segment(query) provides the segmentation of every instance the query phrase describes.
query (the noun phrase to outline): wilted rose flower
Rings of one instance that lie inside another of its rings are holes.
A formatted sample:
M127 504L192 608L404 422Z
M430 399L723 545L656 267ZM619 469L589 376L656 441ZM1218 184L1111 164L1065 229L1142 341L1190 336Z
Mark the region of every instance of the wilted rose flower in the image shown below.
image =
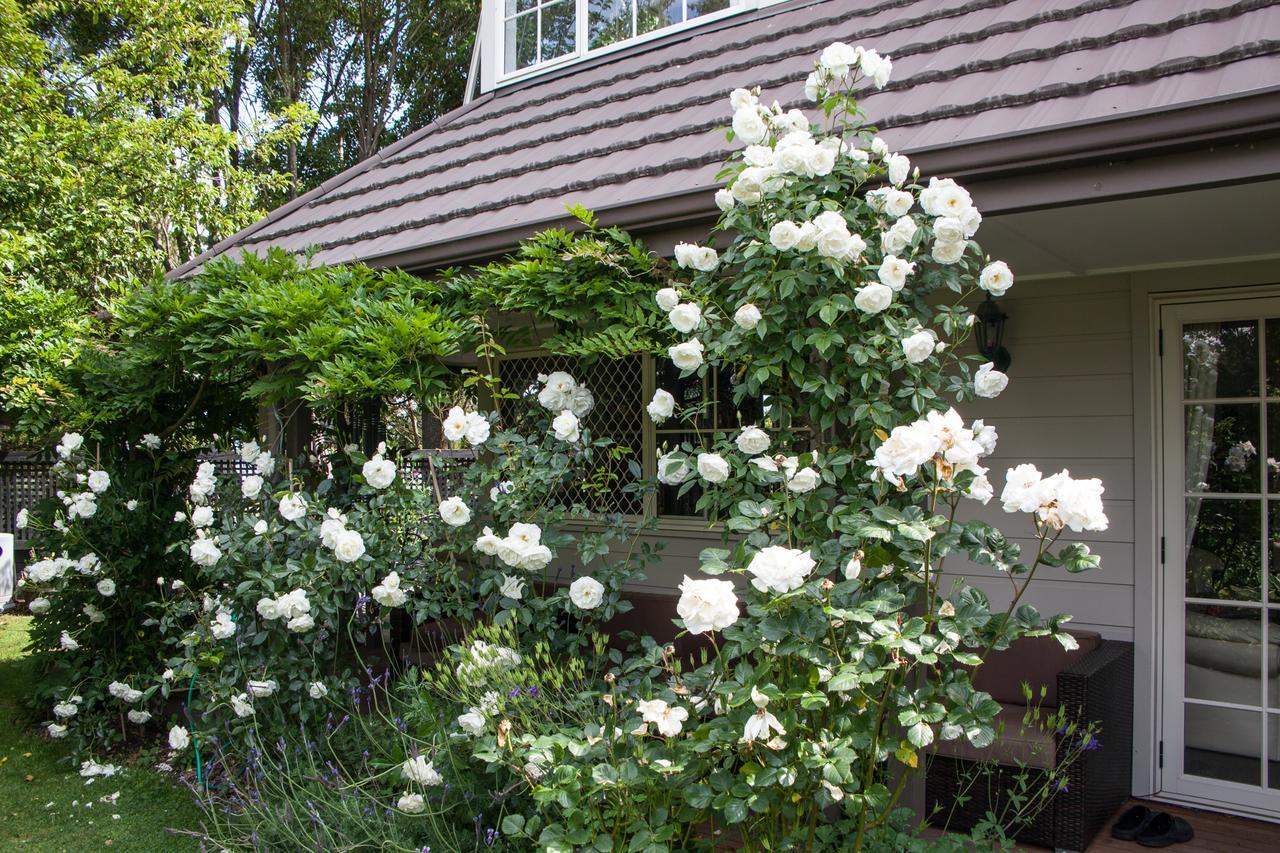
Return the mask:
M576 579L569 587L569 597L573 604L581 609L588 610L596 608L603 602L604 592L604 586L593 578L585 575Z
M68 731L68 726L56 723L49 723L46 728L47 733L50 738L62 738L66 736Z
M69 635L68 631L63 631L60 636L59 643L61 648L67 651L74 651L78 649L79 645L77 641Z
M769 435L757 426L748 426L741 431L735 441L736 445L741 452L751 455L761 454L768 450L770 443Z
M709 453L698 453L696 464L699 475L709 483L721 483L726 481L730 473L730 467L727 461L719 454Z
M471 512L469 508L460 497L454 496L441 502L438 508L442 519L451 526L459 527L466 524L471 519Z
M752 585L763 592L770 591L785 593L800 587L817 564L809 552L780 546L767 546L753 556L747 567L747 571L753 575Z
M697 338L691 340L669 347L668 352L669 356L676 367L683 371L696 369L703 364L704 346Z
M278 682L272 678L268 680L251 680L247 682L247 690L249 695L254 698L267 698L273 695L278 688Z
M682 729L683 722L688 719L688 710L682 707L669 705L666 701L659 699L643 700L637 703L637 708L640 712L644 721L655 724L659 734L665 737L672 737L678 735Z
M479 736L484 733L487 721L484 715L476 708L472 708L463 714L458 716L456 721L461 729L465 732L473 736Z
M657 389L652 399L645 409L654 423L661 423L673 415L675 402L673 395L663 389Z
M426 786L436 786L442 784L443 779L433 766L432 762L428 761L425 756L419 755L404 762L401 769L402 777L410 781Z
M230 703L233 711L237 717L242 718L250 716L254 713L253 707L249 699L248 694L243 692L231 698Z
M694 634L722 630L735 623L739 617L738 602L732 581L715 579L694 580L686 576L679 587L682 593L676 607L677 613L684 623L687 630Z
M29 602L28 607L31 613L36 614L46 613L51 607L51 600L45 597L37 597Z
M29 524L29 512L27 508L22 508L17 512L15 519L15 528L19 530L27 528Z
M137 709L128 711L126 717L132 722L139 725L144 724L150 720L152 716L150 712L143 710L135 710Z
M1004 295L1013 284L1013 275L1007 264L1003 261L996 261L989 264L981 271L978 283L980 288L997 297Z
M580 430L579 419L572 411L565 409L552 421L551 428L556 438L567 443L576 443L580 437Z
M52 711L54 716L59 719L67 719L77 714L79 709L76 704L69 702L61 702L54 705Z
M499 593L503 596L510 599L518 601L522 599L525 585L525 581L518 577L505 574L502 574L502 581L499 588Z
M687 334L695 330L701 322L702 316L700 307L694 303L681 303L671 309L668 315L668 320L675 329L683 334Z
M1008 385L1008 375L994 369L994 364L989 362L980 366L974 376L974 391L977 396L987 398L993 398L999 395Z

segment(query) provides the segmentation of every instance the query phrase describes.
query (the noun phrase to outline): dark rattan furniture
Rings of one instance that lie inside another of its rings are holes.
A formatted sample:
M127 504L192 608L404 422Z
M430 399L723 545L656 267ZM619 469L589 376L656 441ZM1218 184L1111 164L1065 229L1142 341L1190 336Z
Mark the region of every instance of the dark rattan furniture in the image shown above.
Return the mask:
M968 831L990 811L1000 814L1020 773L1030 774L1031 789L1048 775L1048 767L1061 765L1072 750L1079 756L1065 769L1065 785L1033 819L1013 829L1014 838L1021 843L1039 845L1061 851L1082 851L1126 799L1131 791L1134 644L1096 639L1094 649L1074 658L1057 674L1044 705L1061 705L1068 720L1081 725L1097 724L1099 748L1082 752L1070 745L1067 734L1055 733L1045 756L1028 757L1027 746L1006 728L1007 739L1000 739L980 756L947 754L944 747L931 756L926 779L926 811L936 823L946 819L949 830ZM1005 681L1011 681L1018 668L1009 666L1021 653L1031 669L1044 664L1045 647L1027 644L1020 650L1017 644L1004 654ZM1019 708L1005 700L1005 722L1021 716ZM1006 697L1010 689L1020 690L1020 681L1030 680L1034 691L1038 687L1033 677L1023 676L1017 684L1004 683ZM996 690L979 681L979 686L1001 699ZM996 762L987 775L980 761ZM968 799L956 805L962 793Z

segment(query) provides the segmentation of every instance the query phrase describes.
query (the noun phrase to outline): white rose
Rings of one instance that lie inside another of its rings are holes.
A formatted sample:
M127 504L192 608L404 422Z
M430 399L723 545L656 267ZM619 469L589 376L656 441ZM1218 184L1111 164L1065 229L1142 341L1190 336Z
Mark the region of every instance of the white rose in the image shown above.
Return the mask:
M322 682L317 681L310 684L308 688L308 695L315 700L323 699L327 696L329 691L326 685Z
M754 106L758 103L758 98L750 90L743 88L735 88L730 95L730 100L731 108L736 111L745 107Z
M228 639L235 634L236 628L232 619L232 615L229 610L221 609L217 613L210 625L210 629L214 638L218 640Z
M77 714L79 709L76 704L69 702L61 702L54 705L52 711L54 716L59 719L67 719Z
M483 528L482 535L476 539L475 547L477 551L488 556L496 556L502 539L494 534L493 529L487 526Z
M657 389L652 399L646 407L648 414L654 423L661 423L673 415L675 402L673 395L663 389Z
M885 161L890 182L895 186L900 186L906 181L909 176L911 168L909 158L899 153L893 153Z
M250 474L241 481L241 494L251 501L256 500L257 496L262 493L262 485L264 481L258 474ZM194 513L191 517L195 517Z
M75 639L70 636L68 632L65 631L61 632L59 643L62 649L69 651L74 651L79 648L79 644Z
M985 505L991 500L994 495L993 486L985 472L975 477L971 483L967 492L965 493L966 497L979 501Z
M586 610L594 609L602 603L604 594L604 588L602 584L589 576L578 577L569 587L569 596L573 604L581 609Z
M918 228L913 218L907 215L898 218L890 228L881 235L882 248L885 253L896 254L903 252L910 244Z
M110 597L114 595L116 591L116 583L110 579L102 579L95 585L99 594L105 597Z
M230 703L233 710L237 717L242 718L250 716L254 713L253 708L247 693L241 693L231 698Z
M714 197L716 205L721 211L726 212L730 210L735 206L736 202L732 191L726 188L722 188L717 190Z
M254 463L261 453L262 449L255 439L241 445L239 452L240 459L246 463Z
M721 483L727 480L730 472L730 467L727 461L718 454L710 453L698 453L696 464L699 475L709 483Z
M996 261L984 267L979 278L979 287L994 296L999 297L1005 294L1013 284L1013 275L1007 264L1003 261Z
M462 407L454 406L449 411L446 417L442 422L442 434L447 441L454 442L462 440L466 431L466 414Z
M756 455L766 452L770 445L770 439L767 433L755 426L749 426L744 428L736 438L735 443L740 451L749 455Z
M956 263L962 258L967 246L966 242L945 243L939 242L935 242L932 249L931 255L936 262L949 265Z
M659 308L664 312L669 312L679 304L679 294L674 288L666 287L657 291L655 295L655 300Z
M881 207L887 215L895 217L902 217L910 211L914 203L914 198L910 192L890 188L881 191L879 198Z
M749 331L755 329L762 318L760 310L753 303L744 303L736 311L733 318L736 325L745 330Z
M407 600L407 592L401 588L401 583L398 573L393 571L383 578L382 582L371 589L371 596L380 606L392 608L402 606Z
M901 340L901 345L904 355L908 363L917 364L926 360L933 354L936 341L933 333L927 330L921 330Z
M307 512L307 504L305 498L301 495L291 493L281 499L278 510L280 515L287 521L295 521L304 517Z
M708 247L702 247L695 244L679 243L674 248L675 260L679 266L693 269L703 272L709 272L715 269L719 262L718 254L715 249Z
M692 339L668 348L669 356L676 367L682 370L694 370L703 364L703 356L704 348L702 343L697 339Z
M858 290L854 299L855 306L860 310L869 314L879 313L889 307L893 298L893 290L888 286L878 283L869 283Z
M471 512L469 508L460 497L453 496L440 503L438 509L443 520L451 526L458 527L466 524L471 519Z
M82 447L84 440L83 436L79 433L75 432L68 432L63 435L57 449L58 455L65 460L73 453Z
M579 385L574 390L568 408L579 419L583 418L594 408L595 402L594 398L590 391L583 385Z
M816 565L809 552L777 546L768 546L754 555L748 565L747 571L754 576L751 584L763 592L772 591L782 593L791 591L801 586L806 578Z
M679 587L682 593L676 607L677 613L689 631L694 634L723 630L736 622L739 617L738 602L732 581L713 579L694 580L686 576Z
M175 751L185 749L190 743L190 736L186 729L180 726L173 726L168 733L168 742L171 749Z
M203 528L212 525L214 515L211 507L206 505L194 508L190 516L190 520L193 526L197 528Z
M397 802L397 808L401 811L407 814L419 814L425 811L426 807L426 801L421 793L407 792L400 796Z
M161 449L162 443L158 435L152 433L148 433L143 435L140 441L141 446L152 451L157 451Z
M264 451L254 461L255 470L261 475L265 477L270 477L273 473L277 462L270 452Z
M29 513L28 509L24 508L18 511L15 520L15 529L21 530L27 528L29 524Z
M135 710L137 709L128 711L126 717L132 722L139 725L144 724L150 720L152 716L151 713L144 710Z
M486 717L474 708L457 717L457 722L460 728L465 732L473 736L479 736L484 733L486 724Z
M253 529L254 534L260 536L266 533L268 529L268 525L266 521L259 518L254 524L252 529Z
M404 762L401 769L402 776L408 780L426 786L436 786L443 783L443 778L435 769L432 762L428 761L425 756L419 755Z
M993 398L999 395L1007 386L1009 381L1007 375L994 369L994 365L989 362L982 365L974 375L974 391L977 396L987 398Z
M819 482L819 477L816 471L810 467L806 467L787 474L787 489L796 493L803 493L814 490Z
M339 561L348 563L357 561L365 552L365 546L361 534L356 531L347 529L342 531L335 536L333 551L335 558Z
M695 330L701 321L702 316L700 307L694 303L682 303L671 309L668 315L669 322L677 331L683 334L688 334Z
M505 574L502 575L502 581L499 588L500 595L510 599L518 601L522 599L524 590L525 581L518 577Z
M967 239L964 226L960 219L954 217L947 216L936 219L933 225L935 239L942 243L951 243L962 242Z
M296 633L304 633L313 629L315 625L314 618L309 614L304 613L289 619L286 626L289 631Z
M559 414L552 422L552 432L558 440L570 443L576 443L580 437L579 419L572 412L566 409Z
M895 427L888 438L876 450L869 464L874 466L878 474L895 483L900 483L903 476L915 474L919 467L931 459L942 449L938 433L925 421L918 421L911 424Z
M278 682L272 678L268 680L251 680L247 682L247 690L250 697L257 698L266 698L272 696L278 688Z
M873 82L876 87L881 89L889 83L892 70L892 63L889 57L882 56L874 50L863 50L860 56L859 63L862 73Z
M750 166L769 166L773 165L774 159L774 149L766 145L749 145L743 152L743 161Z
M394 461L386 459L379 455L375 455L362 465L362 474L367 484L373 488L379 490L387 488L394 481L397 471Z
M686 480L691 472L687 457L672 452L661 456L657 461L657 477L660 482L666 485L678 485Z
M788 251L796 247L801 237L801 229L794 221L784 220L773 225L769 235L771 245L779 251Z
M845 43L839 42L834 42L823 50L819 59L820 66L831 77L844 77L848 75L851 67L858 63L861 55L861 49L852 47Z
M745 106L735 110L732 122L732 126L735 136L747 145L760 143L767 137L768 127L761 117L758 109L754 106Z
M189 546L189 556L194 564L204 567L211 567L217 563L222 554L220 550L211 539L198 538Z
M51 606L51 600L45 597L38 597L30 601L28 607L31 613L36 614L41 614L47 612Z
M896 292L901 291L905 285L907 276L913 273L915 265L904 260L892 254L887 254L878 269L878 277L881 283L889 287Z
M560 411L571 407L574 393L577 387L577 382L567 373L563 371L556 371L548 376L544 387L539 393L538 397L540 405L551 411Z
M99 494L105 492L110 485L110 476L106 471L100 470L94 470L89 473L87 479L87 485L90 491Z
M1105 531L1108 527L1108 521L1103 508L1103 485L1098 478L1083 480L1069 477L1068 472L1063 471L1054 495L1058 517L1062 524L1076 532L1093 531Z
M950 178L941 179L933 177L926 188L921 193L920 199L922 208L933 217L948 216L962 218L967 211L972 208L972 200L970 194Z

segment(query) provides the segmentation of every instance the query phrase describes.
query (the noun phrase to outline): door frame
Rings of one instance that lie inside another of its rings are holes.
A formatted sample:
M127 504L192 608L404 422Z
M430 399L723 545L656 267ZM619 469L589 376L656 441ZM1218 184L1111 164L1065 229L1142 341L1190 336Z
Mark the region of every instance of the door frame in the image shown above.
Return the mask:
M1280 287L1253 287L1180 294L1154 300L1157 333L1156 418L1157 474L1157 522L1161 526L1154 601L1158 624L1156 635L1156 705L1158 748L1155 788L1161 798L1198 805L1218 811L1233 811L1267 820L1280 821L1280 794L1264 787L1183 774L1182 740L1185 633L1178 629L1184 622L1177 615L1183 606L1182 576L1172 570L1185 546L1180 512L1184 491L1180 465L1166 463L1166 451L1177 456L1183 443L1181 375L1175 366L1180 360L1178 325L1189 322L1222 320L1265 314L1280 316ZM1264 740L1269 716L1264 703L1262 720ZM1251 310L1249 303L1269 303Z

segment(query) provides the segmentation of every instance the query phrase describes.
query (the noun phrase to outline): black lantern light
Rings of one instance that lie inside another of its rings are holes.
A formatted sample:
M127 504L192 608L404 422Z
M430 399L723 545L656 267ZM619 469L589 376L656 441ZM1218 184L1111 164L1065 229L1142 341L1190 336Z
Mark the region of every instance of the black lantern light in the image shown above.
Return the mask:
M1002 345L1005 322L1009 318L1000 309L989 293L987 297L978 307L975 312L976 319L974 329L976 342L979 353L993 363L996 370L1003 372L1007 371L1011 363L1011 355Z

